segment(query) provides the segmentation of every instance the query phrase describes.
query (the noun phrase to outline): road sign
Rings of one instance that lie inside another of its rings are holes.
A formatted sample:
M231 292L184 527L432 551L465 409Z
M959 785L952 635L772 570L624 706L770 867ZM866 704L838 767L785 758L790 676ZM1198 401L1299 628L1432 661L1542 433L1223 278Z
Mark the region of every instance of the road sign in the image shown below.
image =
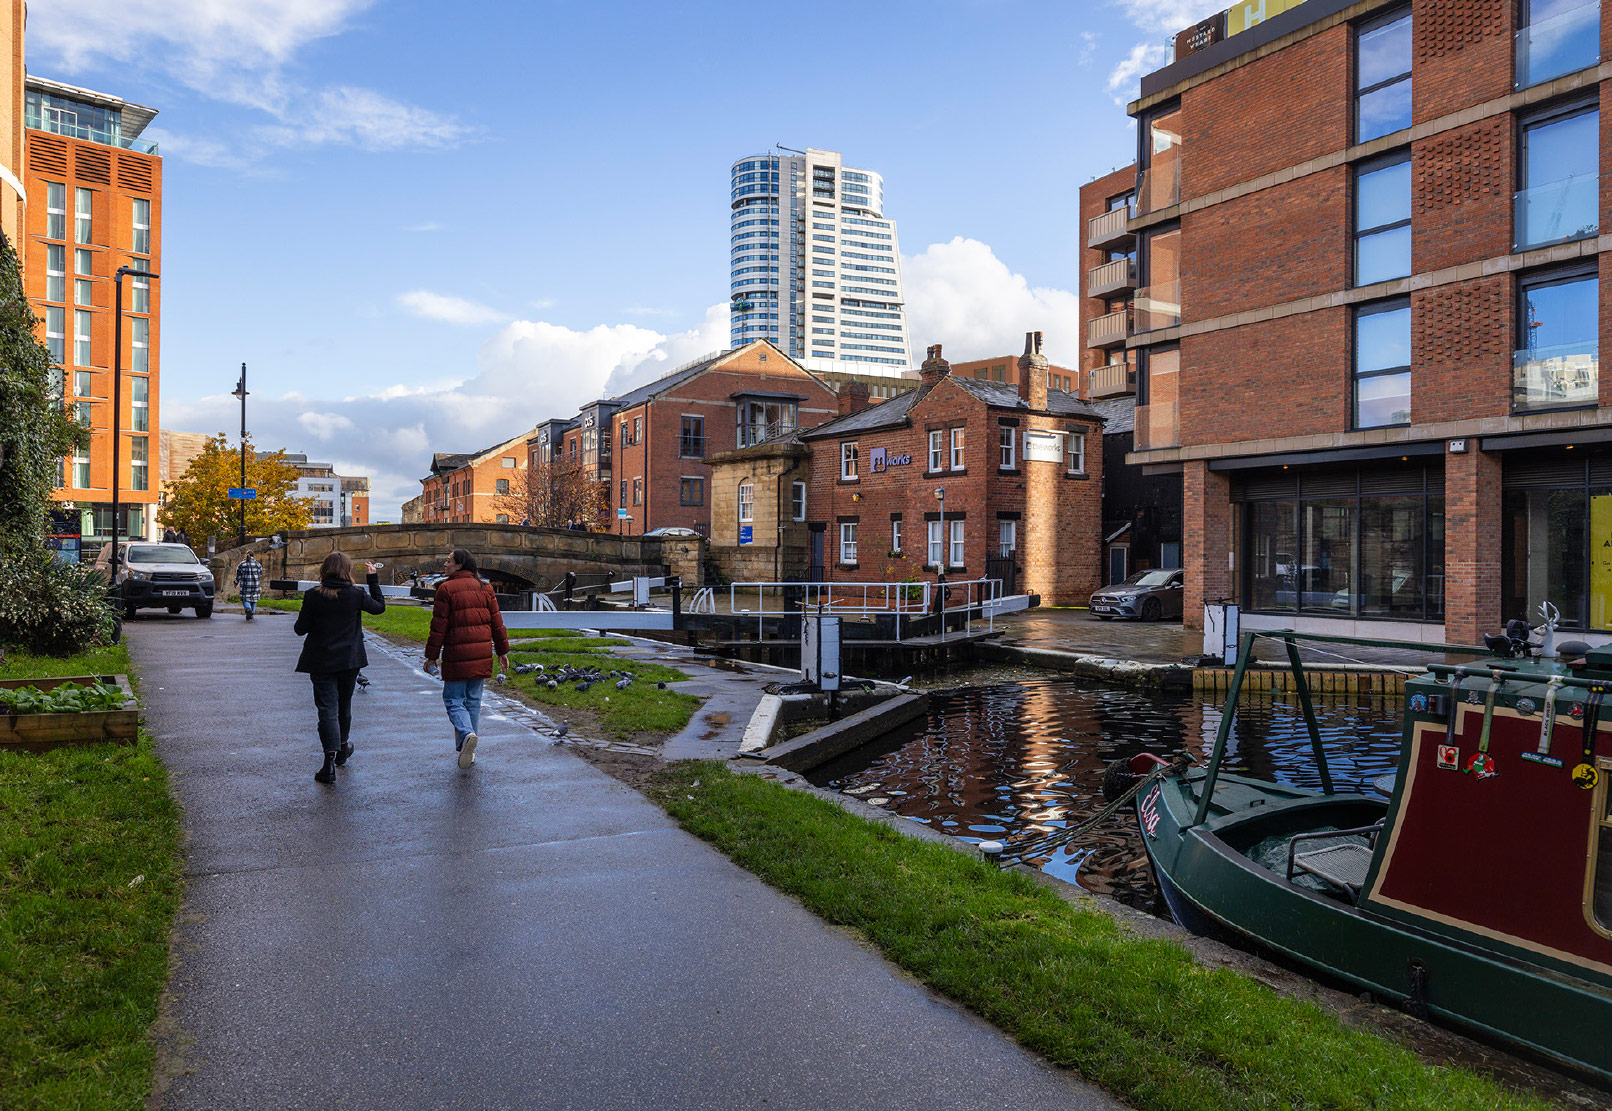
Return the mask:
M617 514L618 519L630 519L630 515L627 509L618 507Z
M255 500L257 496L257 492L255 488L228 488L228 498L231 500Z

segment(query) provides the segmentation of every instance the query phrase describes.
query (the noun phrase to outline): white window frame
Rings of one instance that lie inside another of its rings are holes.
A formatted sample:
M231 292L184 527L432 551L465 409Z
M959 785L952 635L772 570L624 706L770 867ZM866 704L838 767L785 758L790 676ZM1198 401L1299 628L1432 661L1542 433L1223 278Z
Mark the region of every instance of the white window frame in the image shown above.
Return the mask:
M93 327L93 315L88 309L74 308L73 315L74 364L80 366L94 366L91 334Z
M66 183L46 182L47 228L46 239L66 240Z
M941 522L937 519L926 521L926 567L941 567L943 555L942 530Z
M131 370L148 374L150 367L149 319L144 317L130 317L131 349Z
M858 540L857 536L858 522L840 522L840 564L845 565L854 565L858 563Z
M1001 453L999 467L1004 470L1011 470L1016 468L1016 430L1014 426L1008 425L1001 425L999 435Z
M791 493L791 516L793 521L800 522L806 520L807 488L806 482L792 482Z
M151 201L140 198L132 198L132 250L134 254L147 255L151 254Z
M47 244L46 275L47 279L45 301L66 302L66 246L59 244Z
M950 469L954 471L965 470L965 457L964 453L965 441L965 429L960 426L949 429Z
M149 437L144 435L129 436L130 444L130 489L134 491L149 491ZM138 458L136 452L137 445L146 458Z
M1085 432L1066 432L1064 439L1064 451L1067 474L1086 474Z
M83 490L92 489L91 463L88 455L73 456L73 488Z
M962 567L965 563L965 538L964 531L965 521L961 519L949 519L947 523L950 535L949 552L949 567Z
M79 185L75 188L74 209L74 243L88 245L93 244L93 191Z
M998 540L999 556L1008 557L1016 551L1017 541L1017 521L1012 519L999 519L999 536Z
M944 431L939 429L929 431L928 440L928 470L932 473L941 471L944 467Z
M840 476L843 481L859 481L859 462L858 441L841 442L841 459Z
M738 491L738 519L741 524L752 524L754 519L754 487L752 482L747 481L739 484Z
M140 376L132 376L130 382L131 431L144 433L149 432L149 398L150 382L148 378ZM146 395L141 396L139 390L143 384Z
M84 307L93 307L93 283L87 278L74 278L74 305Z
M54 306L46 306L45 315L46 339L52 360L58 365L66 364L66 308Z
M902 518L898 517L891 518L891 552L902 552Z

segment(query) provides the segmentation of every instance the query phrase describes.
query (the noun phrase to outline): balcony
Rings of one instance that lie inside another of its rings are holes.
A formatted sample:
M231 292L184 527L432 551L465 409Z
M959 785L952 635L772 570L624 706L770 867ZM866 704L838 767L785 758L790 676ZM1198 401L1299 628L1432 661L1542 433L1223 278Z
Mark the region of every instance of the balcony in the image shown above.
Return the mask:
M1089 220L1087 246L1094 249L1110 248L1130 244L1132 237L1126 226L1131 215L1128 205L1101 214Z
M1087 346L1097 348L1106 348L1123 345L1130 333L1131 311L1128 307L1093 319L1088 322L1087 339Z
M1598 400L1598 342L1591 342L1570 344L1514 351L1513 394L1513 411L1528 411L1565 407L1595 405Z
M1135 368L1127 363L1117 363L1095 368L1089 373L1090 396L1098 399L1135 394Z
M1180 293L1180 283L1176 282L1158 283L1139 290L1134 301L1136 332L1141 333L1179 325L1181 321Z
M1135 288L1135 261L1126 257L1105 263L1089 270L1086 297L1102 297L1118 292L1129 290Z
M1147 405L1137 407L1134 418L1134 448L1139 451L1155 450L1179 446L1179 403L1154 401Z
M1597 64L1600 60L1600 0L1593 0L1519 30L1515 36L1515 88L1520 90Z
M1554 243L1590 237L1598 233L1599 173L1577 175L1517 192L1514 199L1514 252Z
M1181 164L1178 156L1156 163L1140 174L1135 214L1140 215L1164 210L1179 203L1181 195Z

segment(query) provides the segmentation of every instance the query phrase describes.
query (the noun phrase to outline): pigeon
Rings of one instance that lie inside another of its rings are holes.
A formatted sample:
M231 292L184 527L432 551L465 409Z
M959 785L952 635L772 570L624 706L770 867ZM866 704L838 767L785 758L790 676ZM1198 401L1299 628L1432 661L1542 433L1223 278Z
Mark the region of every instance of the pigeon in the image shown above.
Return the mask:
M361 672L355 678L356 683L359 690L366 692L370 682Z
M665 681L659 681L657 684L657 689L664 690L666 689L666 685Z
M553 734L557 743L565 738L568 734L568 724L562 721Z
M614 687L619 691L626 689L631 681L629 678L624 678L617 681Z
M576 690L579 693L585 693L590 689L593 684L594 680L587 680L577 685Z
M551 678L548 680L546 685L548 690L556 690L559 684L557 680Z

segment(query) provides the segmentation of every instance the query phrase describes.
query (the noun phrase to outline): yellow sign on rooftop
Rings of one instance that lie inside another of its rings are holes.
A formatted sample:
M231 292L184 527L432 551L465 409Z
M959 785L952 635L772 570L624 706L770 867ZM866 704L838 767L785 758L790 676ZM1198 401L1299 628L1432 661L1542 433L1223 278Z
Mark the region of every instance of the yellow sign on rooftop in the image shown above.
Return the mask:
M1242 0L1232 5L1227 13L1226 35L1231 36L1246 30L1280 13L1300 5L1305 0Z

